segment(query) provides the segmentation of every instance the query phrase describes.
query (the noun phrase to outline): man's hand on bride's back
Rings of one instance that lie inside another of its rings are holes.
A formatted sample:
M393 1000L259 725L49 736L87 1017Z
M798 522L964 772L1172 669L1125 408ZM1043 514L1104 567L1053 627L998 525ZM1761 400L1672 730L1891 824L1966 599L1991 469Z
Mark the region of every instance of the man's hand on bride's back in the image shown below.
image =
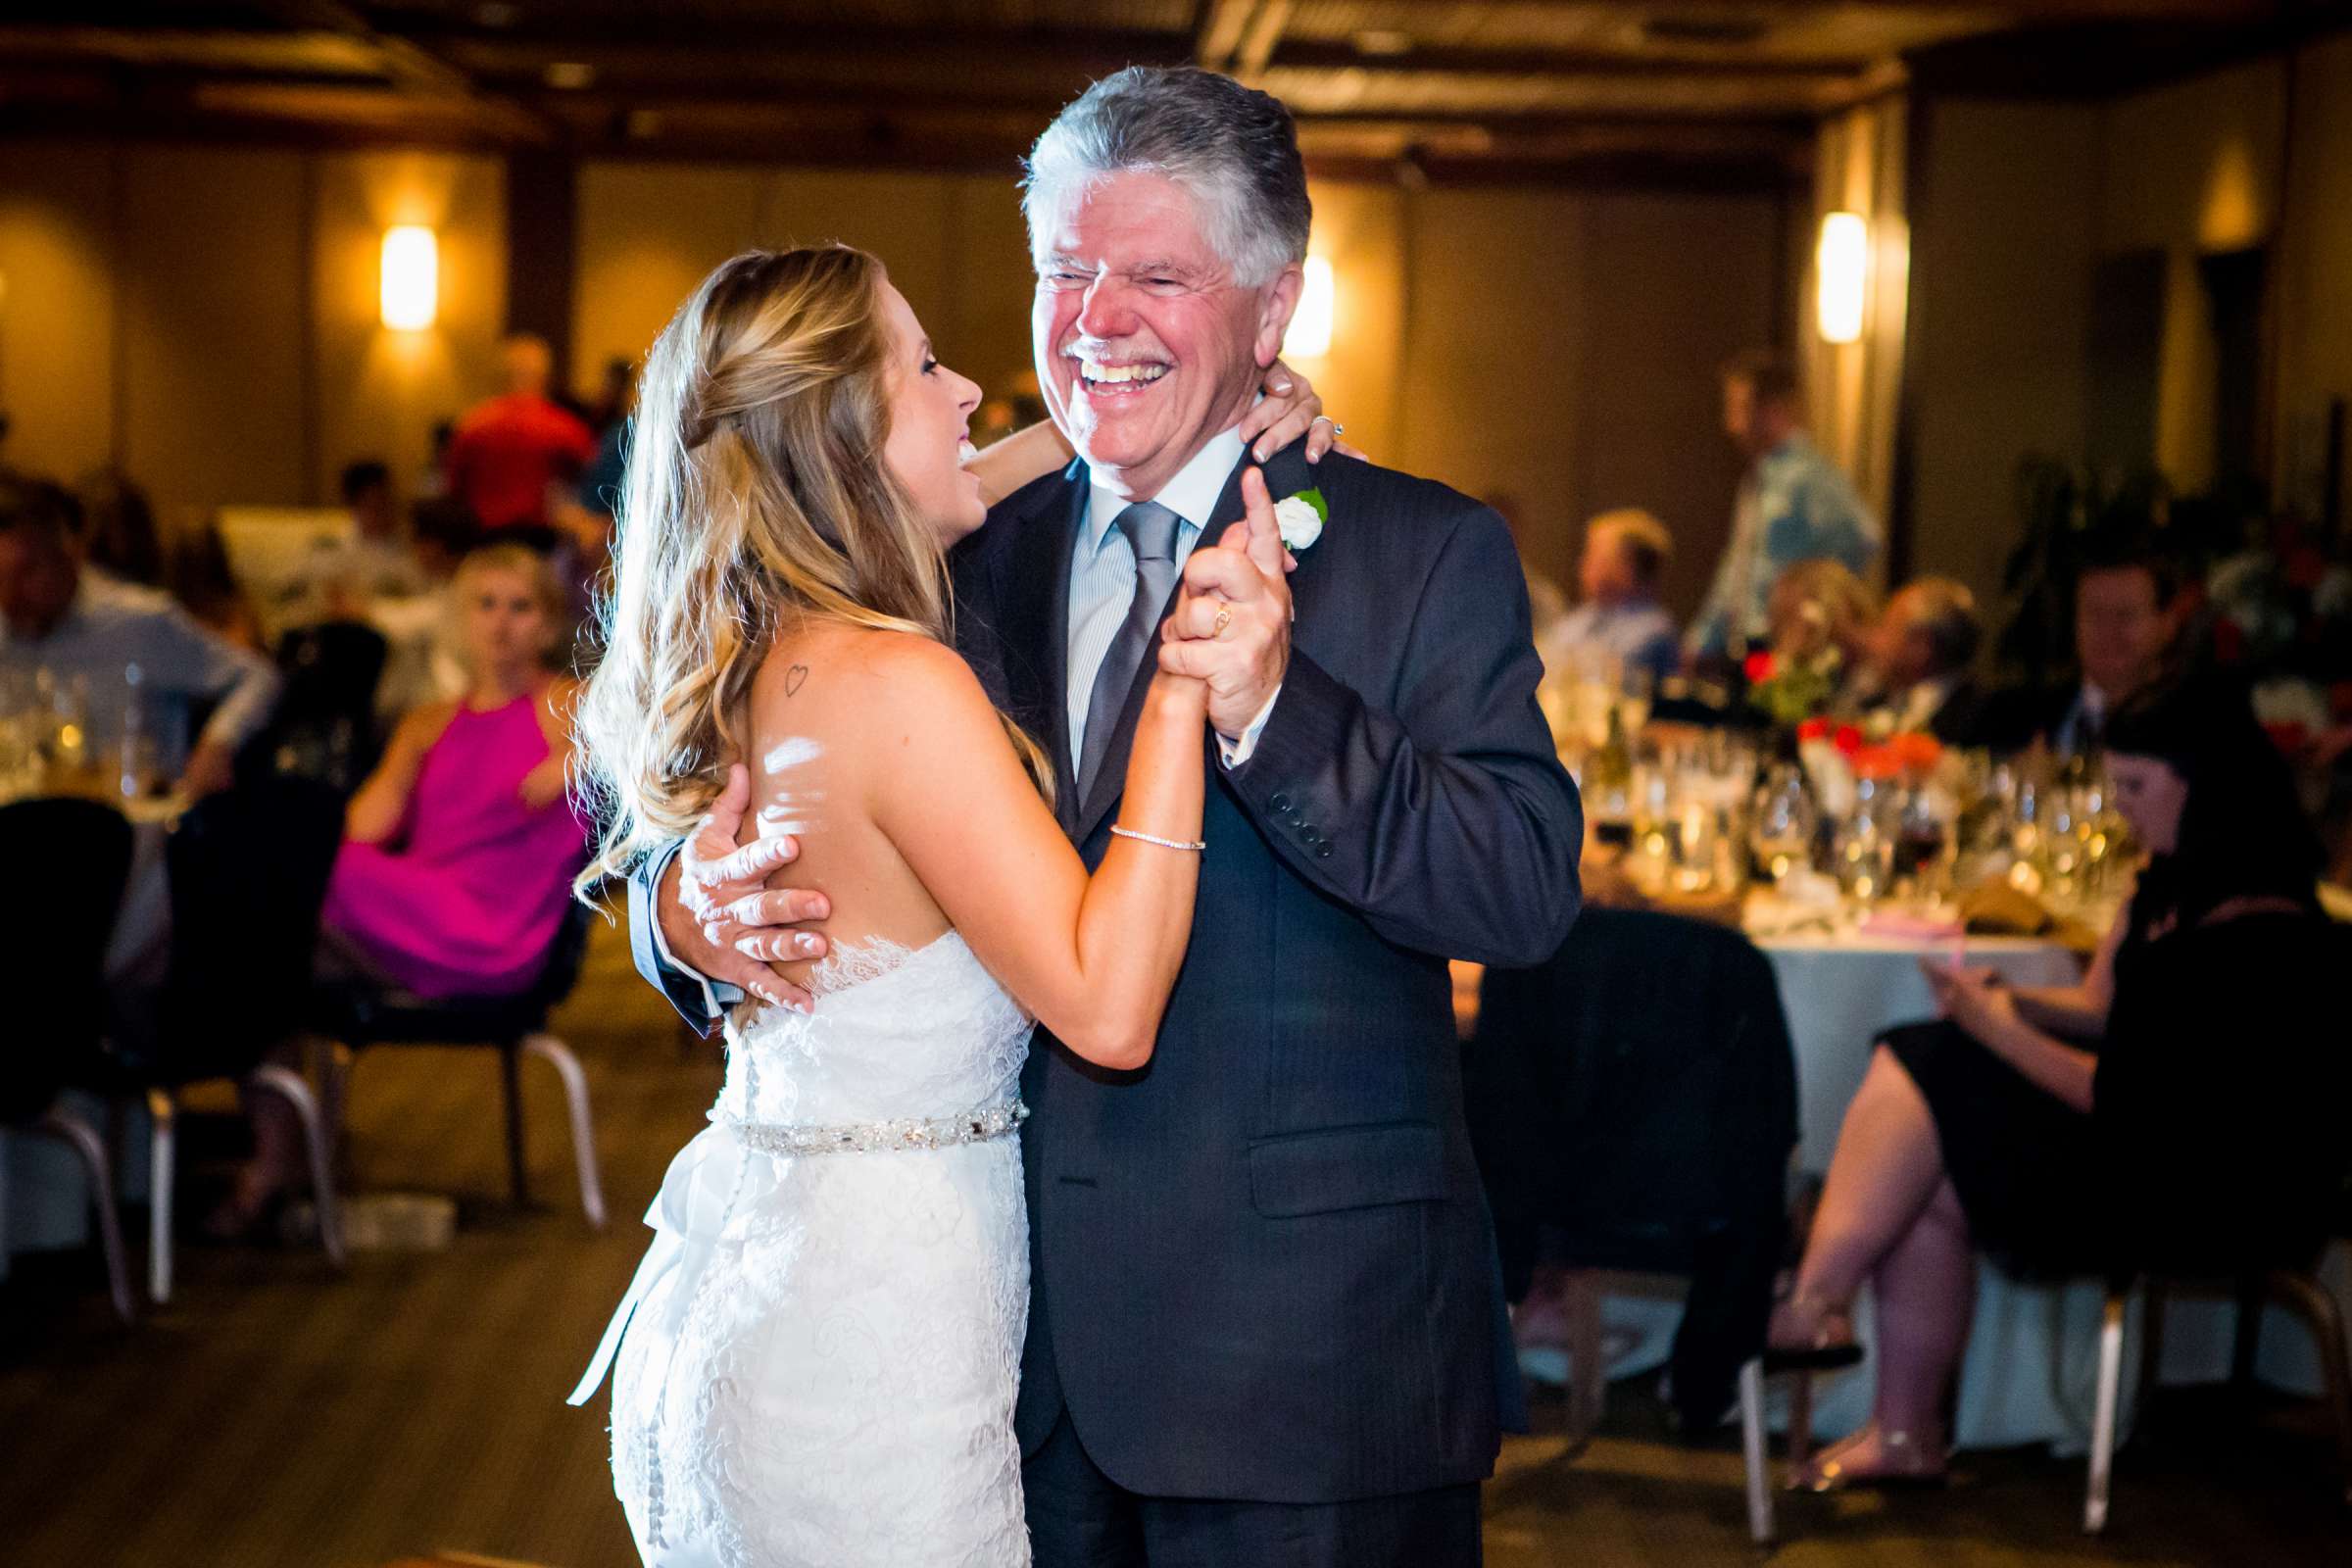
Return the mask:
M675 860L659 906L662 935L674 958L711 980L733 984L770 1004L808 1010L813 1000L806 989L781 977L770 964L819 958L828 951L823 935L792 928L829 916L829 901L813 889L769 890L764 879L798 857L798 840L788 835L764 837L740 847L737 842L751 796L749 770L739 763L730 767L727 785Z

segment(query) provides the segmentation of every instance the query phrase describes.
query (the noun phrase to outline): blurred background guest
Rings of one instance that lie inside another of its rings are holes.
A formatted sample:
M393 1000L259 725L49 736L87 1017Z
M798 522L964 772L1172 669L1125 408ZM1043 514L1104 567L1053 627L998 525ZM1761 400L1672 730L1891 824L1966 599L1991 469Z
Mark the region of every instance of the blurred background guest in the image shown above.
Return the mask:
M106 465L85 473L75 488L80 509L83 564L125 582L161 587L164 581L165 558L151 504L145 492L116 466Z
M465 503L485 530L547 527L551 487L568 488L597 453L597 440L584 422L547 395L554 362L545 340L521 333L507 340L501 352L506 391L468 411L458 423L443 460L449 494Z
M1879 613L1877 595L1854 572L1836 561L1807 561L1786 569L1773 582L1766 600L1765 641L1777 669L1804 669L1826 679L1832 708L1850 708L1855 704Z
M1867 679L1874 690L1873 716L1886 731L1927 733L1950 746L1980 745L1985 698L1971 673L1984 635L1972 590L1954 579L1931 576L1916 579L1893 595L1869 639Z
M469 685L462 698L418 707L401 721L379 765L349 803L345 844L331 879L323 918L332 952L346 969L425 998L508 994L528 988L561 921L571 877L585 858L585 836L566 800L571 684L548 668L563 623L563 591L544 559L522 546L503 542L478 549L461 564L453 587Z
M1880 526L1845 474L1813 445L1804 428L1800 386L1792 362L1770 351L1752 351L1733 361L1722 372L1724 429L1749 461L1735 502L1734 521L1724 555L1689 638L1690 652L1703 660L1738 659L1766 637L1770 590L1788 568L1812 560L1838 563L1856 575L1867 571L1881 546Z
M2341 1105L2349 1091L2335 976L2344 942L2317 908L2318 852L2279 759L2248 715L2173 692L2118 711L2106 740L2117 807L2150 856L2134 894L2082 985L2009 990L1991 973L1922 958L1944 1020L1896 1029L1882 1040L1845 1117L1802 1262L1769 1333L1776 1348L1816 1350L1851 1339L1850 1302L1865 1280L1872 1281L1879 1365L1874 1416L1856 1435L1821 1452L1797 1480L1814 1491L1943 1473L1945 1397L1968 1336L1977 1250L2027 1278L2155 1267L2216 1274L2311 1263L2352 1160Z
M339 493L355 523L350 540L315 551L299 575L298 598L304 619L367 620L378 601L409 599L426 593L430 585L423 565L405 528L389 466L378 460L360 460L344 466L339 478Z
M1994 695L1984 716L1986 744L2006 751L2039 743L2064 758L2081 756L2099 748L2108 718L2162 675L2179 626L2180 578L2174 566L2146 542L2129 541L2106 544L2078 573L2074 594L2074 637L2079 678L2056 686L2016 688Z
M120 581L84 565L74 498L50 481L0 475L0 668L30 678L38 669L80 686L88 731L99 756L115 748L125 771L201 796L229 784L236 749L266 723L281 684L267 661L208 629L157 589ZM208 705L211 711L191 739L197 710Z
M1676 624L1658 600L1658 581L1674 546L1667 525L1645 511L1627 509L1600 514L1589 521L1578 569L1583 602L1563 616L1556 636L1572 657L1595 653L1620 661L1626 670L1642 669L1658 680L1674 673L1680 665L1680 640Z

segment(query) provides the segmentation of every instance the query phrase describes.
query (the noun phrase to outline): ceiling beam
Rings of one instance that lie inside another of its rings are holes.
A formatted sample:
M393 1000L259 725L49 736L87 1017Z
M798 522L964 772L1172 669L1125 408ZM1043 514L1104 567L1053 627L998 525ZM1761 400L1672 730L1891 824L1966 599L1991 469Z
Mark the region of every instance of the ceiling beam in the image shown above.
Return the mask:
M338 34L367 44L377 52L386 74L400 86L422 97L444 99L463 104L502 132L528 143L554 140L554 127L545 120L512 100L482 91L469 75L435 53L401 36L380 30L364 12L339 0L256 0L257 9L293 29Z

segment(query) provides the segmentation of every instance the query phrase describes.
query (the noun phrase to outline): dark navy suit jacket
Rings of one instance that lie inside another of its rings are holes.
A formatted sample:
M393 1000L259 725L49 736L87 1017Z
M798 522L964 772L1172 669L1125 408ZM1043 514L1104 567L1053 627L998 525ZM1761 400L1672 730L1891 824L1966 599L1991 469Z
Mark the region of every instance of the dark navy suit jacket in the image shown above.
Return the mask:
M1486 1478L1495 1456L1502 1322L1493 1238L1466 1131L1446 956L1531 966L1558 948L1579 906L1580 806L1534 700L1539 676L1520 564L1496 514L1444 486L1332 455L1311 469L1295 447L1265 466L1274 497L1319 486L1332 519L1291 579L1297 615L1289 673L1251 759L1229 771L1210 753L1200 886L1191 945L1148 1068L1116 1074L1086 1064L1041 1030L1025 1070L1023 1149L1032 1230L1033 1300L1016 1425L1026 1450L1043 1442L1066 1408L1092 1459L1118 1485L1149 1495L1314 1503L1406 1493ZM1009 496L955 557L958 644L1002 705L1053 753L1058 778L1071 779L1066 711L1067 590L1086 470L1076 465ZM1059 801L1061 821L1091 866L1105 851L1149 668L1140 673L1094 797ZM642 904L658 864L633 889L641 969L698 1017L698 989L653 958ZM1236 469L1203 539L1242 516Z

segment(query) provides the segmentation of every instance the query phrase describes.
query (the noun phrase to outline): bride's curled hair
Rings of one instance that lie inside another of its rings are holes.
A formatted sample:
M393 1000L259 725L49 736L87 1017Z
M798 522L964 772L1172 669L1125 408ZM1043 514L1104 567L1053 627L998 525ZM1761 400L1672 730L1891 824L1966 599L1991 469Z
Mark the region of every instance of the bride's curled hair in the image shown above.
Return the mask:
M625 871L649 849L688 833L722 789L727 763L742 757L744 703L760 664L781 631L805 615L949 640L950 600L941 543L888 467L890 340L879 301L883 265L861 250L832 246L740 255L716 269L673 318L648 354L632 431L611 589L600 607L602 661L587 683L577 718L582 790L608 826L580 886Z

